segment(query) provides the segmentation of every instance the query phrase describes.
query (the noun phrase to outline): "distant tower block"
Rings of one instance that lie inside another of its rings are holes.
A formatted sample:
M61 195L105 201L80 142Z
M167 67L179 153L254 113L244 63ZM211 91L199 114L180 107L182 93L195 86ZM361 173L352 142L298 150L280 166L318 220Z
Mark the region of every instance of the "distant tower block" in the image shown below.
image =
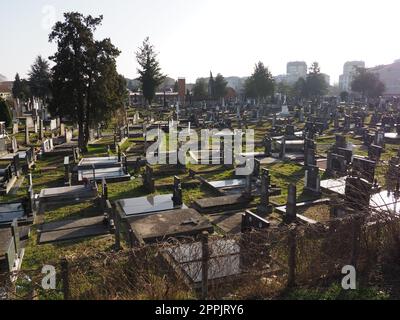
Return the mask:
M178 92L179 102L183 105L185 104L186 94L186 82L185 78L179 78L178 81Z

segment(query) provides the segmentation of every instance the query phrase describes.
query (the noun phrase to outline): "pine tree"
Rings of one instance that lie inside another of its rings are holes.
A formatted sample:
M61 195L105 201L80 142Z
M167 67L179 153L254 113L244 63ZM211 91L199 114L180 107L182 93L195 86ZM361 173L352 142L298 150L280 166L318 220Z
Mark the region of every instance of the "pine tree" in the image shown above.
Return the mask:
M139 67L136 71L140 74L138 79L141 83L144 98L146 99L150 106L155 96L156 90L163 82L166 76L162 74L160 65L157 59L157 54L154 49L154 46L150 44L149 37L147 37L143 42L142 47L140 47L136 53L136 56Z

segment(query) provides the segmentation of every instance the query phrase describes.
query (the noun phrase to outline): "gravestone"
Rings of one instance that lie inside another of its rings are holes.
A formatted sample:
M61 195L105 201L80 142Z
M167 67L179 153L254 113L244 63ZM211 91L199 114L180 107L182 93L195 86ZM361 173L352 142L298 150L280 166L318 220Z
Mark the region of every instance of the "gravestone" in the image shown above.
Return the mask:
M279 154L280 159L284 159L286 154L286 140L284 136L281 141L281 145L280 148L281 146L280 152L280 156Z
M29 136L29 132L28 121L26 118L25 127L25 145L29 145L30 143Z
M65 172L64 177L65 183L69 186L71 186L71 178L70 165L69 156L65 156L67 157L64 157L64 166Z
M373 183L374 179L376 164L374 161L367 159L356 157L353 159L352 168L352 174L353 176L362 178L366 180L371 183Z
M19 130L19 124L17 120L15 121L13 121L13 128L12 133L14 134L18 134Z
M272 139L268 136L267 135L264 139L265 156L268 157L272 156L271 155L272 147Z
M18 151L18 146L17 139L14 137L12 137L11 142L11 152L13 153L17 153Z
M148 164L146 164L145 171L145 172L143 175L143 183L148 192L153 193L155 192L155 181L153 175L153 168Z
M286 212L284 218L284 222L288 224L290 224L296 221L297 216L296 197L296 185L294 184L290 184L288 188L288 192L286 208Z
M374 143L375 145L380 146L384 148L385 147L385 143L384 139L385 133L382 131L377 131L375 134Z
M256 159L254 159L254 166L253 175L254 177L258 177L260 176L261 164L260 160Z
M319 194L321 193L320 186L320 182L319 167L317 166L312 165L306 167L305 176L305 185L304 189L313 193Z
M246 211L242 216L241 229L241 233L249 232L253 230L262 230L268 228L271 224L266 220L251 212L247 210Z
M43 140L44 136L44 126L43 119L41 118L39 118L39 140Z
M183 205L182 194L182 190L181 179L177 176L175 176L174 179L173 195L172 199L174 204L174 208L176 206L181 206Z
M353 158L353 152L351 149L343 148L339 148L341 147L337 148L336 149L336 153L339 155L343 156L345 159L347 164L351 163Z
M376 162L380 160L381 155L383 151L383 148L380 146L372 144L368 148L368 158Z
M15 252L18 254L20 250L20 235L18 225L18 220L16 219L14 219L11 225L11 229L13 238Z
M304 144L304 164L305 166L314 165L316 164L315 147L315 144L314 140L306 138Z
M296 136L295 135L295 129L293 125L286 125L285 130L285 136L290 137Z
M348 147L347 140L346 141L346 136L339 135L335 135L335 148L344 148L344 149Z
M366 180L358 177L348 177L346 180L345 193L345 197L346 205L355 210L357 214L363 212L365 213L369 211L369 206L372 184Z
M272 206L269 201L270 194L269 193L270 183L271 181L269 171L269 170L264 168L262 169L261 182L261 188L260 203L258 207L257 208L257 213L262 214L268 214L272 213Z
M327 167L326 172L330 175L337 173L338 174L345 175L347 172L347 163L344 156L333 153L330 151L328 151L327 156Z
M17 154L13 157L13 161L14 173L16 177L19 177L20 175L20 168L21 170L20 166L19 155Z

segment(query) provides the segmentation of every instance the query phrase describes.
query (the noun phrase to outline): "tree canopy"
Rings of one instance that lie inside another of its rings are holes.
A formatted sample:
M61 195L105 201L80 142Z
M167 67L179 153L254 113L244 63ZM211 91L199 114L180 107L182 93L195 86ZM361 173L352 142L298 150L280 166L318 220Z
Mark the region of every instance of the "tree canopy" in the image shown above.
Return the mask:
M150 44L149 36L143 42L142 46L138 50L136 53L136 58L139 65L137 71L139 74L138 80L140 81L144 97L150 105L154 99L156 90L163 82L166 76L162 74L161 69L159 62L157 58L157 54L154 49L154 46Z
M223 74L218 73L214 81L214 90L213 88L214 95L216 99L220 99L224 97L225 97L226 94L227 82L223 76L221 75Z
M49 97L50 93L51 74L48 61L44 59L39 55L36 59L34 63L31 67L29 74L29 83L32 95L39 98L44 101Z
M13 96L15 99L19 99L23 101L27 100L31 97L31 93L29 84L27 80L23 79L21 81L19 74L17 73L15 77L15 81L14 81L12 90Z
M322 96L326 94L328 90L328 83L326 82L323 74L321 74L319 64L315 61L310 68L306 81L306 95L308 98L317 99Z
M7 127L8 127L11 125L12 121L12 116L9 104L4 100L1 97L0 99L0 121L4 121L5 122Z
M274 91L274 85L275 87L274 81L272 75L262 62L258 62L255 66L253 74L246 80L245 85L245 92L247 97L260 99L264 99L269 96L273 95Z
M381 96L385 90L385 84L380 81L378 76L364 68L357 68L355 77L351 84L352 91L356 92L361 94L363 98L373 98Z
M206 99L208 94L207 89L207 84L205 80L203 79L197 79L195 84L194 85L192 90L194 99L198 100L202 100Z
M89 128L103 121L109 121L112 116L125 105L126 97L126 80L116 72L116 59L120 53L108 38L97 42L94 38L94 32L103 20L102 16L98 17L86 16L76 12L64 13L64 20L56 23L49 37L50 42L57 42L57 52L50 58L55 64L52 69L53 79L51 86L52 100L50 106L50 112L61 116L68 116L79 125L79 148L86 149L89 139Z

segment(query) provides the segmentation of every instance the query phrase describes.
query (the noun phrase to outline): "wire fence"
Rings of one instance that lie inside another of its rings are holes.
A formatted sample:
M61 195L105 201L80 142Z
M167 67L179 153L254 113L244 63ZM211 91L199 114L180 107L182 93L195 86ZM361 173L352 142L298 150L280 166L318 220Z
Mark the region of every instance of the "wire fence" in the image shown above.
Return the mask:
M304 225L282 225L257 231L225 236L203 236L195 239L190 238L143 246L128 250L116 252L89 253L48 264L55 266L56 287L51 290L45 290L43 284L45 274L40 270L25 270L9 274L0 274L0 297L4 299L83 299L96 300L153 299L196 299L200 298L215 299L229 298L236 299L265 299L277 297L289 287L315 285L332 282L342 277L341 271L344 266L351 265L356 268L358 282L367 281L374 273L377 265L398 265L400 258L400 221L398 217L389 213L372 214L350 214L343 218L333 219L324 224Z

